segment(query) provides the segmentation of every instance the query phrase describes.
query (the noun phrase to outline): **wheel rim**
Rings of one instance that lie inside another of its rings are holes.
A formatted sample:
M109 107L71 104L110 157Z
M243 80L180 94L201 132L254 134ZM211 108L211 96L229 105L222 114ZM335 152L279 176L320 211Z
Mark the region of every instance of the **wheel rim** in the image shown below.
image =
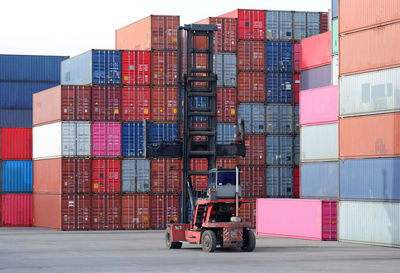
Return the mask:
M204 245L206 249L209 249L211 244L211 240L209 236L208 235L207 233L206 236L204 238Z

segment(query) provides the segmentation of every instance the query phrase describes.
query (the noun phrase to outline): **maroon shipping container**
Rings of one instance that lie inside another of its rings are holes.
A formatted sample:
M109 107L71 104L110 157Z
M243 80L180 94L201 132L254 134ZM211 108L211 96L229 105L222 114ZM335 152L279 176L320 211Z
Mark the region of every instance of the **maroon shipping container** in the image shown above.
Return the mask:
M92 120L97 121L117 121L121 119L121 88L112 86L93 86L92 89Z
M242 220L243 222L247 222L251 224L250 228L255 228L256 226L256 198L248 198L249 202L247 203L242 203L239 209L239 216Z
M114 159L94 159L92 162L92 191L95 193L120 193L121 175L120 160Z
M154 121L177 121L178 108L177 101L178 101L177 97L178 95L177 88L173 87L153 87L151 90L151 119Z
M91 196L86 194L67 194L62 196L62 230L90 230L91 218L90 210L91 202Z
M7 227L28 227L32 226L32 194L1 194L1 210L2 214L1 219L1 225Z
M264 40L265 36L265 12L266 11L262 10L238 9L219 16L217 17L224 18L238 18L238 39L249 40Z
M151 228L156 229L165 229L167 224L172 221L179 222L180 207L179 204L179 195L159 194L161 195L152 195L151 200Z
M192 177L191 175L191 180L193 187L194 191L205 191L207 187L207 176L205 175L193 175ZM208 166L207 161L206 159L198 158L194 159L191 159L191 170L208 170Z
M236 158L217 158L217 168L236 168L237 166L237 162Z
M328 31L329 29L329 16L328 12L320 12L320 33L323 33Z
M182 175L182 159L151 159L151 191L154 193L181 193Z
M237 55L238 69L240 71L264 71L265 67L265 43L261 41L239 41L238 44L238 57Z
M190 126L194 128L207 128L208 126L207 122L205 121L201 121L197 122L191 122ZM207 136L191 136L192 141L197 142L207 141ZM180 127L182 138L183 136L183 126L181 126L181 129Z
M299 167L295 167L294 169L293 167L293 196L298 198L300 195L300 176Z
M214 34L214 46L217 52L236 52L237 46L236 47L237 41L237 19L231 18L226 18L210 17L195 23L198 24L209 24L216 25L218 29ZM201 49L206 49L206 42L207 41L205 37L198 37L196 41L196 48Z
M151 60L152 84L162 86L177 85L177 51L156 51L151 53Z
M293 77L293 98L295 103L299 103L299 97L301 85L300 74L296 73Z
M91 193L91 181L92 183L91 176L92 171L91 164L91 159L73 158L63 158L62 161L62 193Z
M126 85L150 85L150 67L151 55L150 51L141 51L126 51L122 52L121 56L122 60L122 83Z
M241 191L242 197L246 198L253 197L263 197L266 195L265 180L265 167L262 165L253 165L249 166L241 165L240 168L240 175Z
M150 229L150 195L138 194L129 194L121 196L122 200L121 211L122 216L121 223L121 227L124 229Z
M92 209L92 229L97 230L116 230L120 228L120 196L117 194L97 194L92 196L92 201L91 205Z
M300 72L301 70L301 47L300 42L297 42L293 44L293 66L294 72Z
M238 72L238 102L265 102L265 74L262 72Z
M150 119L150 87L135 87L129 86L131 87L122 87L122 121L141 121L144 119Z
M246 156L244 157L239 157L239 164L242 165L260 165L265 164L265 136L261 135L246 135L245 146L246 152Z
M217 122L230 123L235 123L237 118L236 111L237 104L236 100L237 96L237 92L235 88L217 88Z
M32 128L2 128L1 133L1 156L2 160L32 160Z

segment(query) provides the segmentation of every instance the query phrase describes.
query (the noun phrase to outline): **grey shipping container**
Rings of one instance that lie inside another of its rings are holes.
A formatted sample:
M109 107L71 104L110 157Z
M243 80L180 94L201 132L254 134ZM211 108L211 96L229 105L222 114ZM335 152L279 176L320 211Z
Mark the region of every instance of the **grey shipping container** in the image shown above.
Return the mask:
M302 71L301 74L301 90L304 90L318 88L328 86L332 85L331 84L331 65L327 65L315 68L314 68L307 70Z
M338 179L339 175L339 163L336 161L332 162L324 162L302 163L300 167L300 198L321 199L331 199L336 200L338 199L339 183Z
M300 131L299 118L300 113L299 115L299 104L295 104L294 107L294 131L297 135Z
M294 34L294 40L300 40L306 38L306 12L296 12L293 14L294 26L293 30Z
M266 167L266 193L267 197L289 197L293 196L293 168L289 167Z
M296 135L294 139L294 146L293 150L294 156L294 164L297 166L301 165L300 164L300 136L298 135Z
M126 193L133 192L150 192L150 160L136 159L123 160L121 165L122 169L122 173L121 177L122 181L122 192Z
M217 85L223 87L235 87L237 82L236 75L236 70L237 58L236 54L228 53L217 53L214 57L214 72L215 70L218 77L217 84Z
M245 132L248 133L264 133L265 131L265 105L261 103L241 103L240 105L239 103L238 114L239 114L238 118L244 120L245 126Z
M309 126L305 126L301 127L301 162L322 161L333 161L338 159L338 123L330 123L332 124L315 125Z
M332 19L337 18L338 18L338 10L339 6L338 4L338 0L332 0L331 5Z
M288 104L271 104L273 103L267 105L266 110L266 133L278 133L280 134L285 133L293 133L293 107Z
M266 38L269 40L291 40L293 36L293 26L292 11L266 11L266 24L265 22L266 30Z
M266 135L266 161L267 165L293 165L293 139L291 135Z
M90 122L62 122L62 155L67 157L82 156L89 156L91 153L91 126Z
M217 144L230 144L235 142L236 140L236 128L235 124L223 123L217 123Z
M0 109L0 127L14 127L31 128L32 126L32 110L30 109Z
M318 12L307 12L307 32L306 36L308 37L316 35L320 33L320 13Z
M339 59L338 55L334 55L336 56L332 56L332 62L331 66L332 74L331 79L332 85L338 85L339 71Z

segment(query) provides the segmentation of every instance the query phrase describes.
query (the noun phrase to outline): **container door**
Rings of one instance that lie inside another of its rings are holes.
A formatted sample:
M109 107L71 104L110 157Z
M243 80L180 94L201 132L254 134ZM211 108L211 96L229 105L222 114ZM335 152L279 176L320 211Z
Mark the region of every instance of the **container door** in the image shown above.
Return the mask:
M63 122L62 125L62 155L65 156L76 156L77 149L76 145L77 141L77 132L76 123L74 122Z
M77 156L90 156L91 154L91 124L88 122L78 122L76 123L77 137Z

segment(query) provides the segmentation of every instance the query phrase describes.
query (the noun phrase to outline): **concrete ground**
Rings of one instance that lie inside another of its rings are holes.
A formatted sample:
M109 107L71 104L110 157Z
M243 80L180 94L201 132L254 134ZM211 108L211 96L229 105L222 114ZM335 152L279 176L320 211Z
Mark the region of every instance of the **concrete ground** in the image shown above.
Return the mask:
M164 235L162 231L113 231L65 232L36 228L0 228L0 272L120 272L238 272L242 273L255 272L331 272L339 273L346 272L374 272L400 272L400 249L338 242L325 242L283 238L257 236L257 246L254 252L246 253L233 249L224 250L218 249L213 253L203 253L200 246L184 244L182 249L174 250L167 250L164 245Z

